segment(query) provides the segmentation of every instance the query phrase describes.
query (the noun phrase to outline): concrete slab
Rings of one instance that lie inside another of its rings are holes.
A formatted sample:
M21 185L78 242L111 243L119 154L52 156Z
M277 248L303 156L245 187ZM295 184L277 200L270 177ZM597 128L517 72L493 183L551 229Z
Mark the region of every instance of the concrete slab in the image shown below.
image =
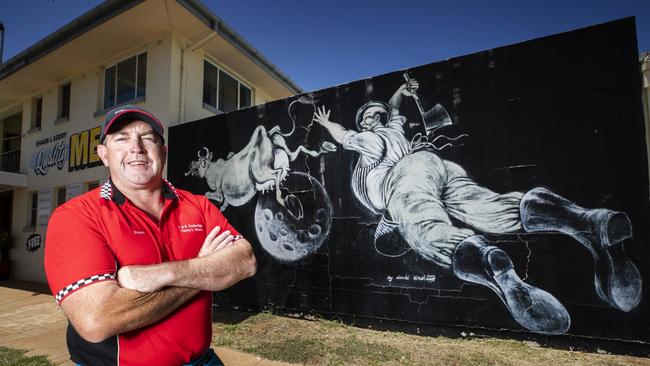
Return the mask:
M295 364L286 363L268 360L262 358L257 356L236 351L228 348L222 347L214 347L215 351L219 357L224 363L226 365L258 366L291 366Z
M52 362L62 365L74 365L69 359L69 354L67 350L65 334L68 323L62 312L49 293L47 285L13 280L11 281L0 281L0 346L30 350L26 355L46 355ZM272 361L226 348L213 346L216 352L226 365L249 366L291 366L292 364Z
M30 292L26 292L26 295L20 296L14 296L10 301L0 302L0 315L4 314L2 313L13 311L18 308L29 305L41 304L47 302L42 298L45 296L50 299L52 299L52 297L48 295L36 294ZM50 301L54 303L54 299Z

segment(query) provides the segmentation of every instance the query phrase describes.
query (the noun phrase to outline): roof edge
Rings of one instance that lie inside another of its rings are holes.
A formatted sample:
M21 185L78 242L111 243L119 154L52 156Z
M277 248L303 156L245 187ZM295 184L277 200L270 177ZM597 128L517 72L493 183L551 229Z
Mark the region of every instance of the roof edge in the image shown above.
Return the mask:
M210 28L249 58L278 81L286 86L289 90L295 94L301 94L305 91L294 82L256 49L244 39L220 18L198 0L175 0L182 6L188 10Z
M127 10L135 6L145 0L109 0L88 11L26 49L0 65L0 80L2 80L26 66L34 62L70 41Z

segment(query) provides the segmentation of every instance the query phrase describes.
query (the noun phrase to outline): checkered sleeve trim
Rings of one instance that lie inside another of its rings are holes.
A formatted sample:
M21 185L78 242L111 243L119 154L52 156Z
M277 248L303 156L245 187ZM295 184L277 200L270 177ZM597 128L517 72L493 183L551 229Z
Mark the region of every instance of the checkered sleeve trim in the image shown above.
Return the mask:
M89 277L75 282L67 286L59 291L56 295L56 300L59 304L66 296L80 288L93 283L106 280L115 280L115 276L111 273L106 273L108 274L94 275Z

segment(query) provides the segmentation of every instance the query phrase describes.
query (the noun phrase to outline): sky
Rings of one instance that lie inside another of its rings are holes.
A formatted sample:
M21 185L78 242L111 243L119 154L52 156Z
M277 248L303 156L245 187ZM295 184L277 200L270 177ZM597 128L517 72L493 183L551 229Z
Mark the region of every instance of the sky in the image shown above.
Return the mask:
M311 91L390 72L580 28L628 16L636 16L639 52L650 51L650 0L482 0L459 0L443 2L432 0L272 0L203 0L204 4L229 25L304 90ZM0 0L0 21L6 26L3 61L7 60L100 3L98 0Z

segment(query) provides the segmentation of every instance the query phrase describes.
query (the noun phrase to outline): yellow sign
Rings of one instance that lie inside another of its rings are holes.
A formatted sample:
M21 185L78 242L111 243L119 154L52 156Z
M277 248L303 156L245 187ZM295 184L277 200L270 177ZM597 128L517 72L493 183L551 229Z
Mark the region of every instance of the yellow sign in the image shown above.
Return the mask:
M97 154L96 148L99 143L99 137L101 130L101 126L97 126L97 127L70 135L69 166L69 172L97 166L101 164L101 160Z

